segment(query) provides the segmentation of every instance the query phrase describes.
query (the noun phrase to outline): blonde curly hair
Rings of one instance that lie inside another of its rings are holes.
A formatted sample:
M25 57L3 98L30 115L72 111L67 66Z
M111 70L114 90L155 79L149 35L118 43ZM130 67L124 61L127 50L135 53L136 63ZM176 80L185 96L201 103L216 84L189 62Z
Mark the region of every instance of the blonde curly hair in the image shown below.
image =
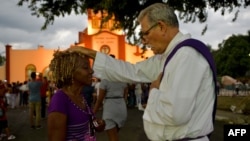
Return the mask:
M73 77L73 73L77 70L76 69L84 65L84 61L82 61L86 56L78 52L62 51L56 50L53 55L54 57L51 61L49 66L50 70L52 73L52 80L54 80L57 86L58 87L60 88L64 86L68 86L72 84Z

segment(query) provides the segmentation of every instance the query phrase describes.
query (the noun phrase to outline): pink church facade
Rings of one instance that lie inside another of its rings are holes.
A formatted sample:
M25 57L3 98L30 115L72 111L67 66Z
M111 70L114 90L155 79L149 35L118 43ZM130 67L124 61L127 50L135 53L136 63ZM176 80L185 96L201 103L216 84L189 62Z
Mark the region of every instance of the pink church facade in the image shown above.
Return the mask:
M78 42L76 45L94 49L103 53L110 54L114 54L117 59L123 60L131 63L135 63L143 60L153 55L152 51L148 50L143 55L141 54L142 50L138 47L129 45L125 41L125 35L123 35L122 31L117 30L115 31L111 31L110 28L112 24L112 20L108 21L100 32L100 15L94 14L90 9L88 12L88 27L84 30L78 33L79 37ZM55 49L45 49L47 47L39 46L35 49L12 49L12 45L6 45L6 62L4 66L0 67L0 80L6 80L9 82L18 82L16 81L22 82L28 80L31 72L34 71L38 73L41 73L49 78L49 65L54 53Z

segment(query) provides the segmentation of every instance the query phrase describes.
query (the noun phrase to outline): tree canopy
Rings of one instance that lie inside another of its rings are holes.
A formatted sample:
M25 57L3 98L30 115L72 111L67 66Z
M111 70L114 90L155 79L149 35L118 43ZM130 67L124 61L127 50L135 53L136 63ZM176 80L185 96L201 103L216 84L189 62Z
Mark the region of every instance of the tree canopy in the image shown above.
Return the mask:
M6 58L4 56L0 55L0 66L2 66L5 62Z
M248 31L248 35L233 35L219 44L219 48L218 50L213 52L213 53L215 60L217 69L217 73L219 76L228 75L229 75L235 78L240 77L250 77L250 31Z
M105 10L109 15L102 21L109 20L114 15L114 22L113 29L123 29L129 42L134 45L138 39L134 32L138 25L136 19L140 11L146 7L154 3L159 2L167 3L179 12L179 18L185 22L194 22L198 19L201 23L206 21L208 16L207 13L207 8L214 9L214 11L221 11L222 15L230 13L236 8L242 7L246 7L250 5L250 0L19 0L18 5L22 6L27 3L32 15L39 17L44 17L45 19L44 26L43 24L42 29L46 29L47 25L53 24L55 17L70 15L73 11L77 14L82 14L86 13L87 9L92 9L96 12ZM239 11L236 11L234 20L232 21L236 20ZM207 28L205 26L203 34Z

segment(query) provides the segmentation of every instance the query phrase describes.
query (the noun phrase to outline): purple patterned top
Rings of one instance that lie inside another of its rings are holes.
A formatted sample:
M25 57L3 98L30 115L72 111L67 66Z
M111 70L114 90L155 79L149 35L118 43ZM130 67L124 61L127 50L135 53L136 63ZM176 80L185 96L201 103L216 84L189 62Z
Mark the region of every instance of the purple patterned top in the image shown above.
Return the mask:
M62 90L58 90L53 96L50 102L48 109L48 113L55 112L59 112L64 114L67 115L67 123L66 140L69 141L85 141L90 138L89 121L92 115L88 106L87 108L88 110L87 111L83 110L76 105L71 100ZM94 138L95 141L95 137L90 137L93 138Z

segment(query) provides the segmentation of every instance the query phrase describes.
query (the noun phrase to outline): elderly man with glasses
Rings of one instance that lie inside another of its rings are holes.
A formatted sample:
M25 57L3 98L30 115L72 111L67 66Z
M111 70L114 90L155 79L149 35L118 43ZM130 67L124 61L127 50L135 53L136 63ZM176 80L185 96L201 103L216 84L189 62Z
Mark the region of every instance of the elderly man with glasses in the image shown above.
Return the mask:
M129 83L140 82L147 82L151 83L148 101L143 117L144 130L148 138L153 141L185 141L189 140L202 141L208 141L210 133L213 131L213 122L216 104L215 85L214 81L215 69L213 60L209 51L205 53L209 57L206 57L191 45L182 44L191 38L191 34L184 34L179 31L179 25L177 17L172 8L162 3L155 3L141 11L138 17L138 20L141 26L141 30L140 35L143 43L151 48L155 55L141 62L134 64L115 59L99 52L87 48L77 47L70 48L73 51L78 51L95 59L93 68L98 77L104 79ZM202 42L195 40L200 44L195 44L196 48L207 51L207 47ZM185 47L178 48L182 45ZM168 58L171 56L171 60Z

